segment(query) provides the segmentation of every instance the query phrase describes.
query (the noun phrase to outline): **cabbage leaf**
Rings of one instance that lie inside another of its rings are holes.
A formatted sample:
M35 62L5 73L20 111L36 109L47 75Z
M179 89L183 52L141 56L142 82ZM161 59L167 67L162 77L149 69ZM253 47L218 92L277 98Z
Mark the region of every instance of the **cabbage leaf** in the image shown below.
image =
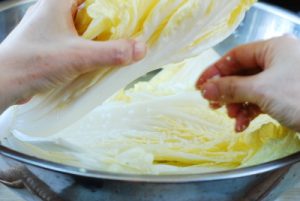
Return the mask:
M140 62L130 65L125 68L117 68L104 67L96 72L89 73L81 76L71 82L49 92L35 97L27 104L7 110L15 116L9 132L15 133L19 132L33 136L50 136L77 121L127 84L147 72L167 64L178 62L196 55L220 42L232 33L241 21L246 11L256 0L87 0L85 6L77 15L76 24L78 31L84 39L103 41L128 38L146 42L149 48L146 58Z
M258 164L284 157L300 150L300 142L298 134L284 127L267 115L262 115L253 122L247 130L240 134L236 134L233 129L233 120L228 118L225 109L214 111L209 109L208 104L194 87L195 81L204 68L219 58L218 54L211 50L197 57L179 63L165 66L161 72L148 81L139 82L129 89L120 91L99 106L79 121L64 129L53 136L47 137L32 137L18 133L4 140L5 145L28 154L62 163L91 169L121 173L144 174L180 174L212 172L226 170Z

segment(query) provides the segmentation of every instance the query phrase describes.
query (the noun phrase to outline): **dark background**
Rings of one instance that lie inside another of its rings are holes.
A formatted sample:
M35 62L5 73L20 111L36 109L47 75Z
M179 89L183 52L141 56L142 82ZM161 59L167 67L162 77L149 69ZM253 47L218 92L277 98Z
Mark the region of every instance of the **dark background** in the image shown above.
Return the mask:
M300 14L300 0L262 0L262 2L266 2L272 4L277 5L281 7L283 7L297 13L299 16Z

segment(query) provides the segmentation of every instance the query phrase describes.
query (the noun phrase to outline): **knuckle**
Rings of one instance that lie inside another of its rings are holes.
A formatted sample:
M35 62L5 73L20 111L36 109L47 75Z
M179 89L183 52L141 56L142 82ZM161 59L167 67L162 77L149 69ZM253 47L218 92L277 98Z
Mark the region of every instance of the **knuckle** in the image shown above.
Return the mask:
M236 78L230 78L232 79L228 79L227 82L227 90L226 88L227 94L226 92L227 99L235 101L233 100L236 100L237 92Z
M268 44L274 48L277 48L291 44L294 44L297 39L294 37L290 35L285 35L275 38L273 38L268 41Z
M36 8L36 4L35 4L31 6L27 9L27 10L25 14L28 15L29 15L34 12L35 8Z
M263 101L268 99L269 95L268 94L270 90L270 86L266 82L259 80L255 80L257 81L253 82L251 90L253 94L254 98L253 99L255 102L255 104L260 105Z
M113 50L113 58L114 64L119 65L124 65L130 63L130 62L132 58L132 50L130 46L128 44L124 43L124 44L118 47L115 47Z
M292 35L288 34L286 34L284 35L279 37L278 39L284 42L285 41L295 41L296 38Z

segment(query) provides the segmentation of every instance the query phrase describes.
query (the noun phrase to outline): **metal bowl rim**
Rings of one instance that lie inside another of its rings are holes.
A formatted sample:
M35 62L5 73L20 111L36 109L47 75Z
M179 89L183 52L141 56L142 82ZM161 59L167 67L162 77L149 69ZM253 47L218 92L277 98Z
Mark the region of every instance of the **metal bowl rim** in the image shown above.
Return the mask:
M72 166L49 161L15 151L4 146L0 145L0 154L11 159L13 159L22 163L52 171L84 177L98 179L125 181L135 182L158 183L179 183L198 182L213 181L237 178L260 174L275 170L283 167L288 166L300 161L300 152L294 154L287 157L270 162L250 167L242 168L231 170L211 173L195 174L173 175L144 175L120 174L101 171L88 170ZM300 18L288 12L268 5L264 3L256 3L254 6L259 9L261 9L300 25ZM0 12L24 4L35 2L35 0L28 0L13 4L2 9L0 9Z
M52 171L83 177L97 179L113 180L124 181L136 182L155 183L185 183L196 182L215 181L219 180L232 179L249 176L261 174L285 167L296 163L300 161L300 152L294 154L287 157L266 163L254 166L224 171L209 173L190 174L174 175L149 175L127 174L121 174L109 172L92 170L88 170L83 168L66 165L46 160L31 156L15 151L4 146L0 145L0 154L11 159L18 161L25 164L30 165Z

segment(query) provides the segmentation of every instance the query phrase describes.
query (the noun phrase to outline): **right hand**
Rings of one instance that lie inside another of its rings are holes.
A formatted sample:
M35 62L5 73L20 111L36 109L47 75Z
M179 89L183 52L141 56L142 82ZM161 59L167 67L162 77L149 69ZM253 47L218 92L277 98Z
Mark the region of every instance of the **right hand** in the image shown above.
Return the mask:
M212 107L217 108L226 104L229 117L236 119L236 132L244 131L249 125L252 120L262 113L266 113L276 119L284 125L297 131L300 131L300 41L292 36L281 37L245 45L235 48L206 70L201 76L198 81L197 86L202 92L204 97L210 101Z

